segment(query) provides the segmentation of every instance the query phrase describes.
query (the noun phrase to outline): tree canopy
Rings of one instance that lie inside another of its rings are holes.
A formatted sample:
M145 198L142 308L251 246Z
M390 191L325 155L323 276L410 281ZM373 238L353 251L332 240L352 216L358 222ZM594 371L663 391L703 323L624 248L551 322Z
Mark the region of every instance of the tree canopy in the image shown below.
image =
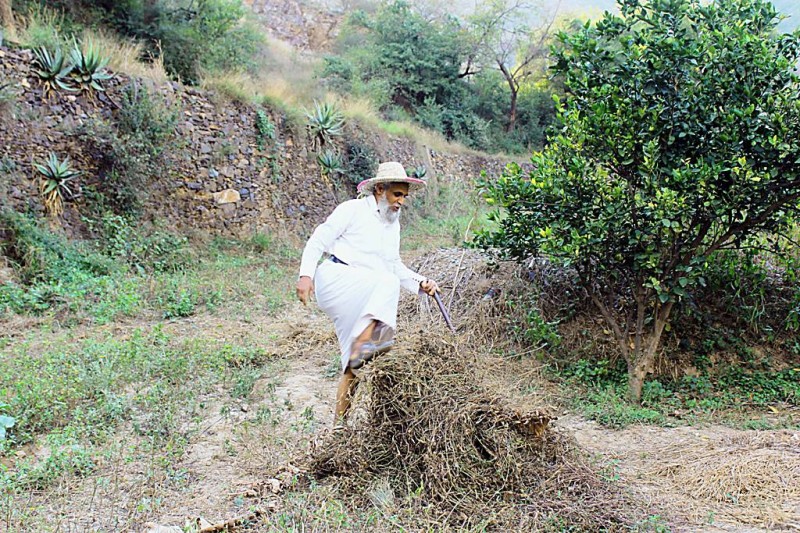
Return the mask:
M661 336L676 301L689 297L696 284L703 284L707 258L718 249L737 248L759 232L778 230L797 209L800 196L800 86L796 69L800 56L800 33L776 34L779 17L771 4L763 0L732 0L707 4L698 0L621 0L619 15L607 14L595 25L588 23L575 33L560 33L554 70L563 76L567 95L559 105L560 131L542 152L535 153L529 173L512 164L500 179L485 183L487 201L504 210L493 213L498 227L479 236L483 246L520 259L541 252L574 267L580 283L608 323L627 362L631 398L639 400L645 375L651 371Z

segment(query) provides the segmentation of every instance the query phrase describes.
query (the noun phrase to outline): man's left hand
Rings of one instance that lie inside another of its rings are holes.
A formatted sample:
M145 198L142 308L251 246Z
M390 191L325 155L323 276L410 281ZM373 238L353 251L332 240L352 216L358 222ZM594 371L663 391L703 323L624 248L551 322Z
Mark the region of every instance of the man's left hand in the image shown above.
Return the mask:
M430 296L434 296L436 292L439 292L439 289L435 281L429 279L420 283L420 289L424 292Z

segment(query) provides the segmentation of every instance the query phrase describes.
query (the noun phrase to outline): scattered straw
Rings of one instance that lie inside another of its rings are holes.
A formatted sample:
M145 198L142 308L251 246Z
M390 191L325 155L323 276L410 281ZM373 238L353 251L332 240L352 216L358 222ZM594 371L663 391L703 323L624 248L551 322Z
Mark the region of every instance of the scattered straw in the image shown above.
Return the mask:
M718 442L684 443L662 447L654 452L660 459L658 467L647 474L655 480L670 486L671 490L687 494L691 499L691 505L696 515L706 514L711 508L717 517L742 523L770 527L795 523L800 525L800 432L781 431L768 433L741 433L723 438Z

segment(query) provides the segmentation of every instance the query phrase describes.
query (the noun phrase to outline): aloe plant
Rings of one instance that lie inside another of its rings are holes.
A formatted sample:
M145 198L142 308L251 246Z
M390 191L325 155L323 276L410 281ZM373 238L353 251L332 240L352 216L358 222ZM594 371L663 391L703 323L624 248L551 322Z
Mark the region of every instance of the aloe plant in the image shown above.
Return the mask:
M317 161L320 166L321 171L324 176L329 176L335 173L341 173L343 170L341 157L335 152L331 150L325 150L317 155Z
M72 91L76 90L69 82L68 77L74 67L65 61L66 59L61 49L56 47L52 52L43 46L33 50L34 58L34 70L42 85L44 98L47 99L57 89Z
M74 194L68 183L81 174L78 170L73 169L68 156L62 161L52 152L50 152L47 159L44 163L34 163L33 166L42 176L40 183L40 190L46 210L53 216L59 216L63 211L63 202L65 198L71 198Z
M344 123L344 118L341 112L331 103L320 103L315 101L315 109L311 112L306 112L308 123L309 132L316 147L321 148L327 143L329 143L332 137L342 135Z
M114 76L105 70L109 60L108 58L101 55L100 49L90 41L83 47L73 40L73 46L70 52L72 67L71 75L82 91L89 91L93 90L102 92L106 89L101 84Z
M407 174L411 177L419 179L424 179L427 174L427 169L424 165L420 165L411 169L407 169Z

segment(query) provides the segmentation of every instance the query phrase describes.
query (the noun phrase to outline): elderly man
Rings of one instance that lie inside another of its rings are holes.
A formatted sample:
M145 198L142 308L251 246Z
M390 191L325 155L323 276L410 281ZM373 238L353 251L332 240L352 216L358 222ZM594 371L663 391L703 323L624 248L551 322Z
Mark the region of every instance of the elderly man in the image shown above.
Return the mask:
M421 291L433 296L438 289L436 283L407 268L402 262L399 253L400 231L399 220L400 212L409 193L426 185L423 180L409 177L400 163L388 162L380 165L376 176L358 184L359 198L347 201L336 207L327 220L315 229L303 252L296 292L301 302L306 305L313 290L319 305L333 321L340 347L343 374L338 387L334 425L341 423L348 411L356 380L353 372L374 357L389 350L394 343L400 286L416 294ZM327 260L317 265L323 254L327 254Z

